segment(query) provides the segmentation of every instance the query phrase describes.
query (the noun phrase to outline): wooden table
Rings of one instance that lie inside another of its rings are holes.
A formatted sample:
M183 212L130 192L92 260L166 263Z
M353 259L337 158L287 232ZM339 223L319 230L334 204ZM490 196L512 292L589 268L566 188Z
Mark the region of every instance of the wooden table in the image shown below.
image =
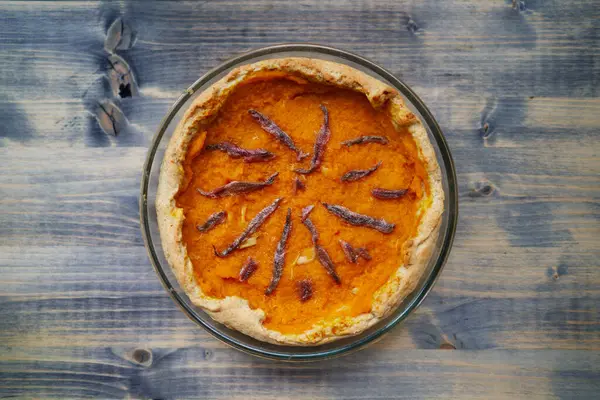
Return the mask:
M405 1L239 1L186 3L108 2L0 3L0 397L90 397L144 399L184 398L486 398L600 398L600 10L597 1L487 0ZM296 366L256 359L222 345L185 317L164 291L147 259L138 224L138 193L143 160L159 121L182 91L209 68L242 51L280 42L317 42L359 53L390 69L414 89L430 107L444 131L456 161L460 195L460 218L454 248L440 280L421 307L382 341L364 351L331 361ZM111 90L105 40L107 33L124 35L116 51L133 71L137 85L128 87L134 96L121 98ZM97 121L99 103L116 109L118 137L104 132ZM127 43L133 30L138 41Z

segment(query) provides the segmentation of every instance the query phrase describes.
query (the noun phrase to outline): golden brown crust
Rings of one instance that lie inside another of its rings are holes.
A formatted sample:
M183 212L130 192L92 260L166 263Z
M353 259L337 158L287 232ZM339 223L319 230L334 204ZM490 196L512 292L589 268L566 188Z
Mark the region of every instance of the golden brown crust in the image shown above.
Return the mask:
M193 303L207 311L213 319L257 339L277 344L298 345L318 345L362 332L391 313L407 295L413 291L426 267L437 240L444 202L440 170L433 147L422 124L406 105L397 91L380 81L348 66L322 60L302 58L284 58L267 60L236 68L196 98L178 125L167 147L162 164L156 201L156 206L163 251L179 282ZM183 163L190 141L203 131L202 127L210 123L228 97L238 85L256 74L267 71L281 71L313 82L333 85L363 93L375 108L387 107L395 125L408 127L420 151L420 156L427 166L429 176L430 196L423 199L421 207L423 213L417 234L406 247L406 261L373 296L373 305L370 313L324 321L301 334L283 334L277 331L267 329L262 325L265 315L261 309L250 309L247 301L238 297L229 297L218 299L206 296L194 280L193 267L182 239L183 209L177 208L175 199L184 176Z

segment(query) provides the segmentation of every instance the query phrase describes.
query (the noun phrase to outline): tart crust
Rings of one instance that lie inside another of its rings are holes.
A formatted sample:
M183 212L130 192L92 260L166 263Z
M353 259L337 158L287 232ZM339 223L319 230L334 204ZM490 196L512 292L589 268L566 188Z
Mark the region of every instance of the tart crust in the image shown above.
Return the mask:
M318 345L361 333L391 313L407 295L414 290L428 263L438 236L444 201L440 168L426 131L417 117L412 113L396 90L384 83L351 67L328 61L304 58L283 58L266 60L236 68L199 95L187 111L175 130L165 153L161 169L156 200L156 208L163 251L180 284L193 303L203 309L215 320L243 333L262 341L285 345L309 346ZM212 121L230 94L243 82L261 73L277 71L313 82L349 89L364 94L374 108L387 110L395 126L408 128L419 150L419 155L427 169L430 189L429 196L422 200L422 214L417 233L406 245L406 262L398 267L385 284L373 294L371 312L352 317L340 317L324 321L299 334L286 334L266 328L262 323L266 313L260 309L251 309L246 299L230 296L220 299L207 296L196 282L192 262L188 256L182 233L184 217L183 209L177 207L176 197L184 180L183 163L191 141Z

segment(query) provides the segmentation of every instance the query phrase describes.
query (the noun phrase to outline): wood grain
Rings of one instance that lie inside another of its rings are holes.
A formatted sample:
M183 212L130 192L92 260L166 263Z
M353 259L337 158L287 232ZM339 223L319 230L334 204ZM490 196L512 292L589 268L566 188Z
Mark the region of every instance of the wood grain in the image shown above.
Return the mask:
M290 365L261 360L238 352L200 347L176 349L119 348L115 347L90 350L80 348L62 349L48 348L42 355L27 348L13 348L0 366L0 386L4 385L7 394L35 393L45 397L62 397L147 398L260 398L275 399L300 398L323 399L399 398L403 399L426 398L464 399L481 398L495 399L528 397L537 399L582 397L592 399L600 388L600 372L589 372L599 360L597 353L574 351L546 351L525 352L501 351L477 351L473 352L410 350L400 353L371 350L339 359L313 364Z
M216 2L0 2L0 321L0 397L37 398L451 398L594 398L600 389L600 141L600 9L595 0L541 1L503 1L463 0L438 1L229 0ZM225 347L186 318L164 292L147 258L138 225L138 196L141 171L147 147L163 115L182 91L207 70L241 51L281 42L315 42L339 47L369 57L398 75L422 97L442 127L455 158L459 184L460 218L452 254L433 292L409 319L367 350L339 359L316 364L286 365L255 359ZM108 27L119 17L136 32L137 40L130 49L116 51L130 65L139 86L139 96L115 99L108 77L109 65L104 43ZM110 100L127 118L117 136L107 135L98 124L93 110L101 100Z

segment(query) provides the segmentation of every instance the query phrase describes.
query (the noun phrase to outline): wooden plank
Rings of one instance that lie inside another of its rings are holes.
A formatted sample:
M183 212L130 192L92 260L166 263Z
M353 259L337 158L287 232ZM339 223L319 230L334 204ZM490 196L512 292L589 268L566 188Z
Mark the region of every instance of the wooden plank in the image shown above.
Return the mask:
M574 151L597 151L600 147L595 140L597 117L600 113L600 101L594 100L552 97L516 98L500 98L494 95L484 96L473 96L457 90L442 91L423 87L415 87L435 116L447 137L452 149L484 149L489 148L528 149L562 149L563 153ZM161 120L180 93L165 93L159 88L142 89L142 98L124 99L117 103L128 118L128 128L116 137L108 136L98 128L96 121L78 100L15 100L8 102L0 102L0 117L9 124L5 129L12 129L0 142L0 146L24 145L48 148L83 147L128 147L149 145ZM446 96L455 96L459 99L448 102ZM484 134L483 127L486 123L489 131Z
M3 245L71 245L75 244L109 246L122 245L140 245L137 204L139 181L146 149L136 148L76 149L42 149L30 148L25 152L0 149L0 158L6 161L0 175L0 229ZM598 223L598 173L600 166L594 146L583 146L578 151L579 157L573 157L571 152L558 152L551 148L506 148L474 150L459 148L454 152L459 173L461 212L471 216L459 226L459 235L468 227L477 240L486 241L485 232L495 239L507 238L511 244L526 246L573 245L575 240L588 246L581 248L592 250L600 227ZM492 191L486 196L481 195L478 188L489 185ZM497 225L490 224L489 214L494 215Z
M562 2L526 2L524 10L514 10L510 2L462 1L424 3L405 1L368 1L360 3L330 0L321 2L301 1L292 3L280 1L177 3L168 8L161 5L148 5L143 2L129 2L123 7L109 5L99 9L80 7L67 13L68 3L29 7L2 3L7 17L19 15L28 22L5 30L0 39L12 46L30 42L47 49L72 48L89 52L93 43L97 54L101 53L102 35L114 16L121 14L131 20L139 34L138 43L127 55L139 71L140 79L145 82L166 83L171 90L178 90L196 78L199 70L206 70L218 61L244 49L280 42L320 42L355 50L378 60L402 75L411 83L425 81L436 87L450 83L472 90L504 90L513 94L595 96L598 92L588 85L598 73L595 28L599 12L593 0ZM75 29L86 39L75 45L69 39ZM99 22L92 25L85 23L92 18ZM58 29L50 21L57 22L62 28ZM167 60L170 68L163 68Z
M7 21L26 20L25 24L6 24L0 31L5 50L0 51L7 73L0 76L0 116L4 121L4 145L43 140L50 146L86 145L105 146L112 143L98 128L86 109L90 103L112 95L106 83L107 54L102 47L106 29L117 16L123 15L138 32L138 41L132 49L120 53L135 70L142 97L122 100L120 104L131 123L131 132L116 142L121 145L145 145L170 104L196 78L220 61L244 50L278 42L297 41L299 33L307 40L337 45L374 58L413 85L439 118L443 128L450 133L463 129L475 133L483 127L482 114L492 111L499 132L519 133L534 126L538 140L551 136L544 129L561 121L568 134L582 134L580 129L574 129L573 121L593 129L599 105L588 100L598 95L596 81L599 73L596 32L599 13L594 1L530 3L523 11L516 11L507 3L456 1L437 4L415 4L411 2L364 2L359 6L352 2L255 2L247 4L235 2L175 3L168 10L141 2L131 2L123 8L107 6L97 10L83 4L71 9L71 3L39 4L34 7L1 2ZM316 19L314 29L301 28L308 15L324 14L330 18ZM497 145L512 145L504 139L497 139ZM463 136L452 144L460 146L465 144ZM75 34L82 39L75 42L70 38ZM565 96L587 99L577 101Z
M295 398L332 399L387 398L410 399L423 398L476 399L531 398L535 399L562 398L593 398L600 389L599 353L576 351L537 351L533 352L487 351L460 352L454 351L425 351L413 350L399 353L382 351L377 346L339 359L307 364L283 364L257 359L230 349L182 348L133 348L57 349L49 348L42 354L27 348L13 348L2 353L0 364L0 393L7 396L80 397L84 395L115 398L266 398L270 399Z
M114 246L119 244L142 245L139 228L138 207L139 186L146 149L139 148L121 149L91 149L84 151L74 149L52 150L41 149L37 151L31 148L25 152L17 152L6 149L0 150L5 161L0 176L0 194L4 207L0 213L0 231L3 245L16 244L58 245L91 244Z
M502 348L511 349L600 349L600 329L599 316L600 282L598 275L597 252L573 251L565 254L560 248L523 248L496 247L488 252L474 251L477 247L458 239L451 258L433 292L417 312L383 341L382 345L391 349L438 348L445 342L464 349ZM37 247L29 246L24 257L22 248L0 247L0 282L7 287L0 298L0 343L20 347L130 345L141 342L150 346L179 347L201 343L208 347L222 346L183 315L164 291L150 266L143 247Z
M584 144L594 150L599 148L594 140L596 119L600 112L600 101L596 100L551 97L517 98L500 98L494 95L487 96L473 96L457 90L442 91L423 87L415 87L435 116L447 137L452 149L463 148L517 148L532 147L563 148L563 152L583 150L577 148ZM148 146L161 120L180 93L165 93L159 88L146 89L142 86L141 91L143 98L125 99L117 103L128 118L128 129L115 138L107 135L99 129L95 120L78 100L34 100L1 102L0 115L15 130L4 137L4 146L25 144L38 147L42 142L46 148L83 147L117 147ZM460 98L449 103L446 96L455 96ZM486 123L489 131L484 134L483 127Z
M594 0L498 2L463 0L436 2L392 1L228 0L217 2L121 3L0 1L0 199L0 344L0 397L209 398L593 398L600 388L600 274L600 205L599 85L600 67L600 9ZM443 274L425 303L404 323L369 349L338 360L294 366L255 359L225 347L186 318L169 298L152 271L139 233L137 200L141 169L147 146L162 116L179 93L202 73L241 51L275 43L301 40L329 44L366 55L404 79L428 104L445 132L457 163L460 198L460 220L454 247ZM139 85L140 97L114 99L106 78L107 54L103 48L106 30L120 16L138 32L135 47L118 53L131 65ZM90 112L92 104L109 97L129 121L117 138L105 135ZM451 346L472 351L430 351Z
M129 344L143 340L151 345L177 346L214 341L185 318L163 292L148 263L138 230L137 199L139 173L145 150L132 148L90 149L51 149L41 152L31 148L28 152L1 151L8 164L0 179L0 190L3 196L0 218L4 248L0 276L11 289L4 294L3 340L13 345L46 346ZM553 175L538 175L477 172L483 169L475 162L460 166L474 172L460 175L462 217L452 256L436 288L421 310L385 342L392 348L437 348L447 340L460 348L533 348L598 349L600 345L597 304L600 294L598 289L597 260L600 255L596 243L599 232L597 199L599 187L597 176L570 176L564 172L579 170L575 167L567 168L572 159L567 154L551 163ZM493 188L488 196L479 191L487 184ZM41 281L36 279L45 266L50 266ZM70 159L69 165L54 161L62 158ZM27 335L15 335L15 329L26 331Z

